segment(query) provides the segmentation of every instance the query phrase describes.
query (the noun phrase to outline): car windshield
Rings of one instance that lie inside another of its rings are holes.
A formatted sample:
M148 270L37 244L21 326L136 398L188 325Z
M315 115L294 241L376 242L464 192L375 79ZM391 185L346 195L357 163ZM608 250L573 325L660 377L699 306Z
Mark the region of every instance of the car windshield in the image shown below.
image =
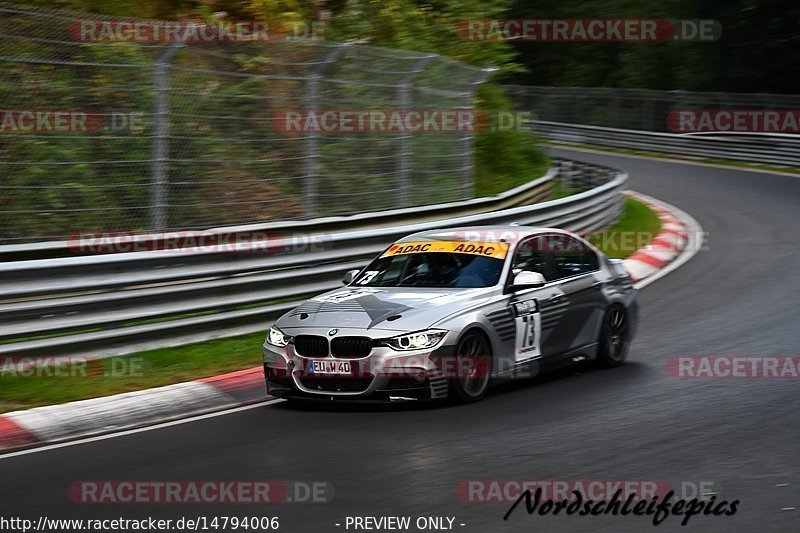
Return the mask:
M402 243L389 248L381 257L375 260L359 275L354 284L359 286L392 287L467 288L489 287L498 284L501 275L507 246L487 245L480 243L437 243ZM454 252L459 247L467 252L463 253Z

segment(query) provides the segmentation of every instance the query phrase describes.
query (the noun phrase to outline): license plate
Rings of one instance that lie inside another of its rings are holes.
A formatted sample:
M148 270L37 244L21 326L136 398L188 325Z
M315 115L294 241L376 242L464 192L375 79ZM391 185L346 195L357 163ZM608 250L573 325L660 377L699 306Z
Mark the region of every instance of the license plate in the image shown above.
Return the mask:
M309 370L314 374L332 374L336 375L351 374L351 363L346 361L324 360L313 360Z

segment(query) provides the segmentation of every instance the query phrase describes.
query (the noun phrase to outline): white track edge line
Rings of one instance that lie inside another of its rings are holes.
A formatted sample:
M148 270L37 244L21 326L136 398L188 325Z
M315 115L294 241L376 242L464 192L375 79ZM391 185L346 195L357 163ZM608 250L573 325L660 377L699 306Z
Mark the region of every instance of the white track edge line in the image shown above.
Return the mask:
M257 403L194 416L181 419L158 423L153 425L137 428L64 442L41 446L0 455L0 460L73 446L110 439L153 430L184 424L252 409L272 404L287 401L284 399L277 398Z

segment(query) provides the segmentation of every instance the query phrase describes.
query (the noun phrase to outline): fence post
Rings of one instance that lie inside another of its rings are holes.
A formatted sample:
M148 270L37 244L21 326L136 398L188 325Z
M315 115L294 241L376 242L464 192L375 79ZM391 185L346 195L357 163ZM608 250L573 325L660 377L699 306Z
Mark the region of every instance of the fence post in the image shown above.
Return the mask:
M303 209L305 218L314 218L317 214L319 147L319 132L306 132L303 172ZM350 43L335 44L317 66L310 69L306 82L305 101L305 109L311 111L316 111L319 104L319 84L327 68L336 61Z
M644 106L641 125L641 129L645 131L656 131L654 124L655 107L654 96L648 92L649 98L646 99Z
M460 199L466 200L474 197L475 173L475 152L474 148L475 136L475 131L471 132L466 132L462 140L462 153L467 154L464 158L468 158L463 168L462 180L460 186ZM467 104L466 109L474 109L473 99L478 86L486 82L497 69L492 67L481 69L479 78L472 84L475 89L466 94ZM476 120L473 120L473 126L477 126ZM489 122L489 127L491 127L491 116ZM474 114L473 119L478 117Z
M411 185L412 165L413 145L412 147L413 132L407 131L400 134L397 158L398 156L397 207L409 207L411 203L409 192ZM411 71L403 76L398 86L397 95L400 110L408 111L413 104L413 80L437 56L432 55L418 59L414 64Z
M149 211L149 230L154 231L161 231L167 229L168 222L166 208L167 208L169 143L170 99L169 91L170 85L170 62L183 43L176 42L169 46L156 60L154 71L154 135L151 147L151 181Z
M606 125L607 127L618 128L623 128L632 129L629 124L621 124L620 117L620 96L618 91L613 91L611 99L611 104L609 107L609 111L611 116Z

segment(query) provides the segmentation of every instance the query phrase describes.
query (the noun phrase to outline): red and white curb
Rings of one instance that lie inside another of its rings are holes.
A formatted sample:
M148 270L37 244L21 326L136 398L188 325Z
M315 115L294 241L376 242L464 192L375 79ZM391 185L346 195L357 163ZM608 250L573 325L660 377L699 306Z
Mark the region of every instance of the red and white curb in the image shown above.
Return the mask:
M267 400L262 366L190 382L175 384L151 389L12 412L0 416L0 452L47 443L64 441L149 425Z
M702 247L703 235L702 229L694 218L677 208L648 196L631 191L626 191L626 195L645 204L657 213L661 221L661 228L659 233L645 246L623 261L624 266L635 283L637 288L641 288L665 275L690 259Z
M199 380L145 390L12 412L0 416L0 452L37 446L46 443L57 443L112 433L119 434L126 431L188 418L260 402L268 399L263 378L263 370L261 366ZM676 208L647 196L628 191L627 195L645 203L657 212L662 221L661 231L649 244L624 261L625 267L634 279L636 288L640 288L663 276L691 258L702 245L702 230L692 217Z

